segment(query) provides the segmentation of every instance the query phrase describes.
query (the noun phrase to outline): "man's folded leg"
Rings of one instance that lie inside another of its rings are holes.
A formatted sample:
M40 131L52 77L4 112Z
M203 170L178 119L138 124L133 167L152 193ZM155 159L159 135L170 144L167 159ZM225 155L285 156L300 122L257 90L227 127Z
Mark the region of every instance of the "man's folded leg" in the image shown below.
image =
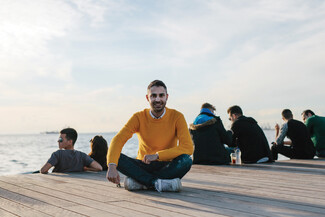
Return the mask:
M177 178L181 179L190 169L192 165L192 160L190 156L186 154L182 154L171 161L169 162L164 162L166 163L165 166L160 169L153 172L154 175L161 179L172 179Z
M135 159L129 157L123 154L121 154L119 160L117 168L118 171L122 173L126 176L133 179L139 183L140 184L144 185L148 188L154 186L154 183L157 178L145 170L143 165L140 164L144 164L142 161Z
M172 191L176 192L180 191L182 186L180 179L188 172L192 165L192 161L189 155L181 155L174 159L173 161L169 162L156 161L149 164L146 164L139 160L131 158L121 153L117 169L122 173L127 176L124 183L125 189L132 191L133 190L141 190L150 188L154 187L158 192L165 191Z

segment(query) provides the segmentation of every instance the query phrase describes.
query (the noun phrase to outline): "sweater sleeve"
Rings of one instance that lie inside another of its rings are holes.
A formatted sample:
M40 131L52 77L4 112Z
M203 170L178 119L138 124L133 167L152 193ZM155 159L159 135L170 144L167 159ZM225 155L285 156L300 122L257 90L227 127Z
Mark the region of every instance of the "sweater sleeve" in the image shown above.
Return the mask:
M279 145L284 143L283 142L285 138L288 131L288 123L287 123L283 124L283 125L280 130L280 133L276 139L276 143Z
M164 161L169 161L175 158L180 155L185 154L192 155L193 153L194 148L193 143L184 117L181 113L180 115L176 122L176 136L178 140L178 146L168 149L162 150L158 152L157 152L159 156L159 160Z
M118 166L118 162L120 155L120 154L125 143L131 138L133 134L137 132L139 128L139 119L137 115L138 114L134 114L129 120L127 123L112 140L110 144L109 149L107 153L107 165L110 163L114 163Z

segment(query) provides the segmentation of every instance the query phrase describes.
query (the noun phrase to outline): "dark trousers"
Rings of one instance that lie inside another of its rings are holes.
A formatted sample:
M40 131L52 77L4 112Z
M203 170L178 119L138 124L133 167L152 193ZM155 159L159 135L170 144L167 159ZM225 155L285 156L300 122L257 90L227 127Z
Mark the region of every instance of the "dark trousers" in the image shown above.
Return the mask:
M319 157L323 157L324 159L325 155L325 150L318 150L317 152L316 150L316 155Z
M271 147L272 157L273 155L273 160L277 160L278 158L278 153L279 153L291 159L313 159L314 155L307 153L306 153L302 151L298 151L293 149L292 146L279 145L275 145L275 144Z
M140 160L129 157L121 153L118 164L117 169L119 171L125 175L132 178L136 180L140 183L148 187L152 187L157 179L167 179L182 178L190 169L192 165L192 160L189 155L184 154L177 157L171 161L154 161L149 164L144 163Z

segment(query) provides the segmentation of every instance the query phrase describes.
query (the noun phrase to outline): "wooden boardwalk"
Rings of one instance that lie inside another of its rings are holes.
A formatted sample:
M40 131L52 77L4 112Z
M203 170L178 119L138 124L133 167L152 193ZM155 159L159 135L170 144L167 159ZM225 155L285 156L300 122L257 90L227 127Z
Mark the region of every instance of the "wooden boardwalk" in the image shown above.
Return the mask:
M29 174L9 176L0 176L0 216L133 216L275 216L325 216L325 159L316 159L314 160L292 160L277 162L273 164L216 166L207 166L195 165L187 175L182 179L183 189L181 193L175 193L148 191L129 192L105 180L105 172L95 173L90 172L82 173L58 174Z

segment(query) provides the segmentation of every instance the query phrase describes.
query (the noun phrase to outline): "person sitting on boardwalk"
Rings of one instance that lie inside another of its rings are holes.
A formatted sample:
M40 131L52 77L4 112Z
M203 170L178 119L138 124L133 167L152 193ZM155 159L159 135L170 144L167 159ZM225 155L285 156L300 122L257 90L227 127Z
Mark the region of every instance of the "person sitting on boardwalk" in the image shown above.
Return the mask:
M53 152L50 158L45 165L41 168L40 172L44 174L48 173L49 169L54 166L53 172L79 172L84 171L84 167L87 167L87 170L97 171L101 171L102 167L94 160L86 154L82 152L78 151L74 149L74 145L77 139L77 133L75 129L71 128L67 128L60 131L60 136L58 140L60 150Z
M313 159L315 153L315 149L306 126L301 122L293 119L293 115L290 109L284 109L282 112L282 119L286 122L282 125L281 130L277 123L275 127L276 133L276 142L274 142L271 149L274 161L278 159L278 153L279 153L291 159ZM284 141L284 137L288 137L291 141Z
M231 144L231 134L227 133L222 122L220 118L214 115L215 110L216 110L214 106L208 103L204 103L201 108L200 114L196 118L192 124L190 124L190 131L195 147L193 158L193 164L204 164L208 165L229 164L230 160L230 152L227 151L224 144Z
M103 170L107 170L107 162L106 158L108 149L108 145L106 140L101 136L99 135L97 135L92 139L90 141L91 152L88 155L96 161L102 166Z
M243 163L256 163L271 162L273 161L268 142L263 131L257 123L257 122L254 118L244 116L242 110L239 106L236 105L228 108L227 112L229 115L229 119L232 123L231 128L232 134L233 132L232 138L233 142L229 145L232 147L238 146L241 151L241 159Z
M184 116L176 110L165 107L168 97L166 85L162 81L156 80L148 85L146 98L150 105L151 109L145 109L134 114L126 124L112 140L109 147L107 158L108 164L107 179L112 182L118 184L120 183L120 177L117 170L127 176L124 182L125 189L130 190L139 190L143 189L154 188L158 191L178 191L182 188L180 179L190 170L192 163L191 156L193 152L193 145ZM134 133L138 135L139 145L137 160L120 153L127 140L131 138Z
M314 115L316 114L312 111L310 110L306 110L302 112L302 118L311 136L312 141L316 150L316 155L319 157L325 157L325 117Z

